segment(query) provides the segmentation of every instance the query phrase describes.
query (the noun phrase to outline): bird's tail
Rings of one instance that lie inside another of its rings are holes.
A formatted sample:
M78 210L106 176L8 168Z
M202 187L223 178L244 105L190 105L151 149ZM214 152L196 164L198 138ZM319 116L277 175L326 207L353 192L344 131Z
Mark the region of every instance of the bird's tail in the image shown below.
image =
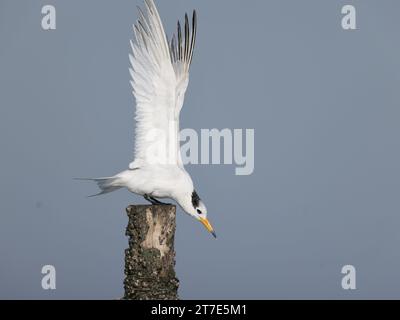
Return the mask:
M88 197L93 197L103 195L117 190L122 188L123 186L121 185L119 180L120 180L118 176L113 176L115 177L97 178L77 178L74 180L87 181L92 181L96 183L101 191L98 193L90 196Z

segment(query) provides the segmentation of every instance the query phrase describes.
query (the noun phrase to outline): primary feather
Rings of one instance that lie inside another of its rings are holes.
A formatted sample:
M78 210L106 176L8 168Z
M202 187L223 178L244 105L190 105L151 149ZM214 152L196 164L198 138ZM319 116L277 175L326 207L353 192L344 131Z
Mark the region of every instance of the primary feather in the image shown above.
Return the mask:
M130 165L131 169L139 168L144 164L172 164L183 166L180 153L179 134L179 117L184 101L185 94L189 81L189 70L193 55L195 43L197 24L197 16L194 10L192 21L192 27L190 31L188 15L185 16L185 32L183 40L180 22L178 22L178 42L174 34L170 43L168 41L159 14L153 0L145 0L145 11L139 10L139 19L134 26L135 42L131 41L132 53L130 57L131 66L130 70L131 78L131 83L136 101L136 127L135 158Z

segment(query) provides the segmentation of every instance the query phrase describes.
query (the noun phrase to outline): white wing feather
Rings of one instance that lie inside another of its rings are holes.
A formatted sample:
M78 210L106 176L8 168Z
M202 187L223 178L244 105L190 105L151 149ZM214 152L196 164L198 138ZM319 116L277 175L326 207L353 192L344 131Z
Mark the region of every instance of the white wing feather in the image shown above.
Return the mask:
M132 53L130 57L131 66L130 70L133 93L136 99L136 123L135 160L129 165L130 169L134 169L146 164L176 164L182 166L179 139L179 115L184 102L184 97L189 81L189 69L192 59L195 42L197 19L195 11L193 17L192 31L190 32L187 14L185 18L185 38L183 42L180 25L178 21L178 42L175 36L169 44L159 15L153 0L145 0L146 9L143 13L139 7L139 18L134 28L136 42L131 41Z

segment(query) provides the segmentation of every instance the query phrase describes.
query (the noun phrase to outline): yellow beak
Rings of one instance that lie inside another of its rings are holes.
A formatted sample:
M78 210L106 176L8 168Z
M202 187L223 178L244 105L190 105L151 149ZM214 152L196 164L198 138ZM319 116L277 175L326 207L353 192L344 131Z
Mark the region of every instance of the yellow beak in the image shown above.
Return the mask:
M217 238L216 234L212 226L208 220L209 219L204 218L200 218L201 223L205 226L208 231L215 237L213 238Z

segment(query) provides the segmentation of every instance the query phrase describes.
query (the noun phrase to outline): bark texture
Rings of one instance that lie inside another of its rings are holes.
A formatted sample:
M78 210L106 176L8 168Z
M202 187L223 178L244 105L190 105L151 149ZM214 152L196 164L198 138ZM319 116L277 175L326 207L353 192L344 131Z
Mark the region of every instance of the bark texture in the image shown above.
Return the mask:
M126 277L124 282L125 294L124 299L135 300L177 300L179 283L174 270L175 264L175 260L174 239L176 227L176 207L172 205L137 205L127 207L127 212L129 220L126 234L129 238L129 247L125 252L125 273Z

